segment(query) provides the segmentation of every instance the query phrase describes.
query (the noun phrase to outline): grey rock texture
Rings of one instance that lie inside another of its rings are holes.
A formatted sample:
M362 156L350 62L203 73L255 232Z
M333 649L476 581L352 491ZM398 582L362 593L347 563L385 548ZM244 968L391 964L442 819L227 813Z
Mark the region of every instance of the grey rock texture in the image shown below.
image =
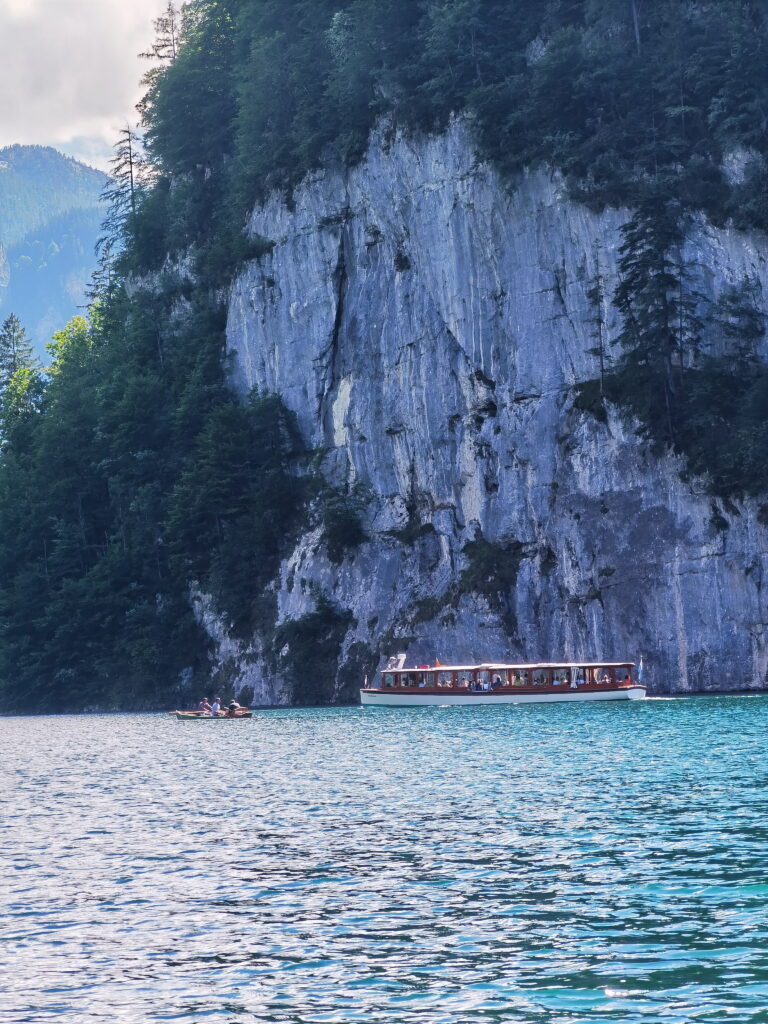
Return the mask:
M269 256L249 265L232 287L228 323L233 380L244 393L253 386L282 395L310 445L326 452L322 469L335 487L366 489L368 540L335 565L329 561L319 527L303 537L282 569L278 595L280 622L312 612L320 592L355 616L339 657L342 665L353 644L408 650L409 660L441 661L646 658L647 680L656 693L768 686L768 532L755 501L716 510L701 481L684 482L675 458L656 459L616 409L604 424L574 408L574 385L598 374L590 289L601 276L608 335L617 333L611 302L623 211L592 212L568 199L557 175L538 170L507 187L477 155L469 125L458 121L441 137L414 138L379 129L361 165L315 173L297 190L290 206L277 194L253 211L250 228L277 243ZM759 279L768 296L768 248L763 240L698 223L688 239L690 261L700 267L700 289L711 297L748 275ZM470 579L477 538L493 543L507 592L479 594ZM291 700L284 679L260 677L258 698L266 703ZM243 680L258 674L259 642L240 654ZM352 682L336 682L335 698L354 697Z

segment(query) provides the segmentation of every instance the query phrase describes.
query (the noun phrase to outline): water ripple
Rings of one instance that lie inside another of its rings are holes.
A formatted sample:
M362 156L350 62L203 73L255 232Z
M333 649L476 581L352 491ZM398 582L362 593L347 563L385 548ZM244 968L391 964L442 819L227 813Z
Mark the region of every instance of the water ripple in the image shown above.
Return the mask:
M260 712L250 721L222 724L181 723L156 715L0 720L4 913L0 922L0 1020L9 1024L179 1021L404 1024L667 1022L768 1022L768 879L764 871L768 834L767 751L768 697L648 701L640 704L449 709L337 709Z

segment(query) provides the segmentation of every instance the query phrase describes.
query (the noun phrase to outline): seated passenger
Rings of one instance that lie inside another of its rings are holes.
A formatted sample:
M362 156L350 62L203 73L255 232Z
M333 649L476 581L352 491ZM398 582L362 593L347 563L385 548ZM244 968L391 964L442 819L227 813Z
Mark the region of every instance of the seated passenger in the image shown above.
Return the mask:
M204 713L209 714L211 713L212 709L207 697L204 698L198 703L197 710Z
M496 673L493 678L492 685L494 687L502 687L504 684L500 675Z

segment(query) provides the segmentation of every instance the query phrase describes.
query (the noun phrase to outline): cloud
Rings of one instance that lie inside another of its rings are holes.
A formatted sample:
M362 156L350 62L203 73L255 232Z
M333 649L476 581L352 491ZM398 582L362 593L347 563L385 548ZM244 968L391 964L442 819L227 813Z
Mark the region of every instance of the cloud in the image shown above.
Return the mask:
M103 166L119 129L128 120L135 121L135 105L141 94L140 79L147 66L136 55L148 47L154 35L152 23L167 5L167 0L0 0L0 93L3 109L0 124L0 147L15 143L53 145Z

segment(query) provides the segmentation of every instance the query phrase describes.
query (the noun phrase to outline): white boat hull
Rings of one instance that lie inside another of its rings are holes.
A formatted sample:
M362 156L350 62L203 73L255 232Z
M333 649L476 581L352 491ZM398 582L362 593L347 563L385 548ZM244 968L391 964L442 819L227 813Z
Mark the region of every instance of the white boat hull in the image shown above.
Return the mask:
M521 692L465 692L421 693L380 690L361 690L360 694L362 706L448 706L549 703L619 700L636 700L645 698L647 689L643 686L636 686L596 690L576 689L566 689L541 693Z

